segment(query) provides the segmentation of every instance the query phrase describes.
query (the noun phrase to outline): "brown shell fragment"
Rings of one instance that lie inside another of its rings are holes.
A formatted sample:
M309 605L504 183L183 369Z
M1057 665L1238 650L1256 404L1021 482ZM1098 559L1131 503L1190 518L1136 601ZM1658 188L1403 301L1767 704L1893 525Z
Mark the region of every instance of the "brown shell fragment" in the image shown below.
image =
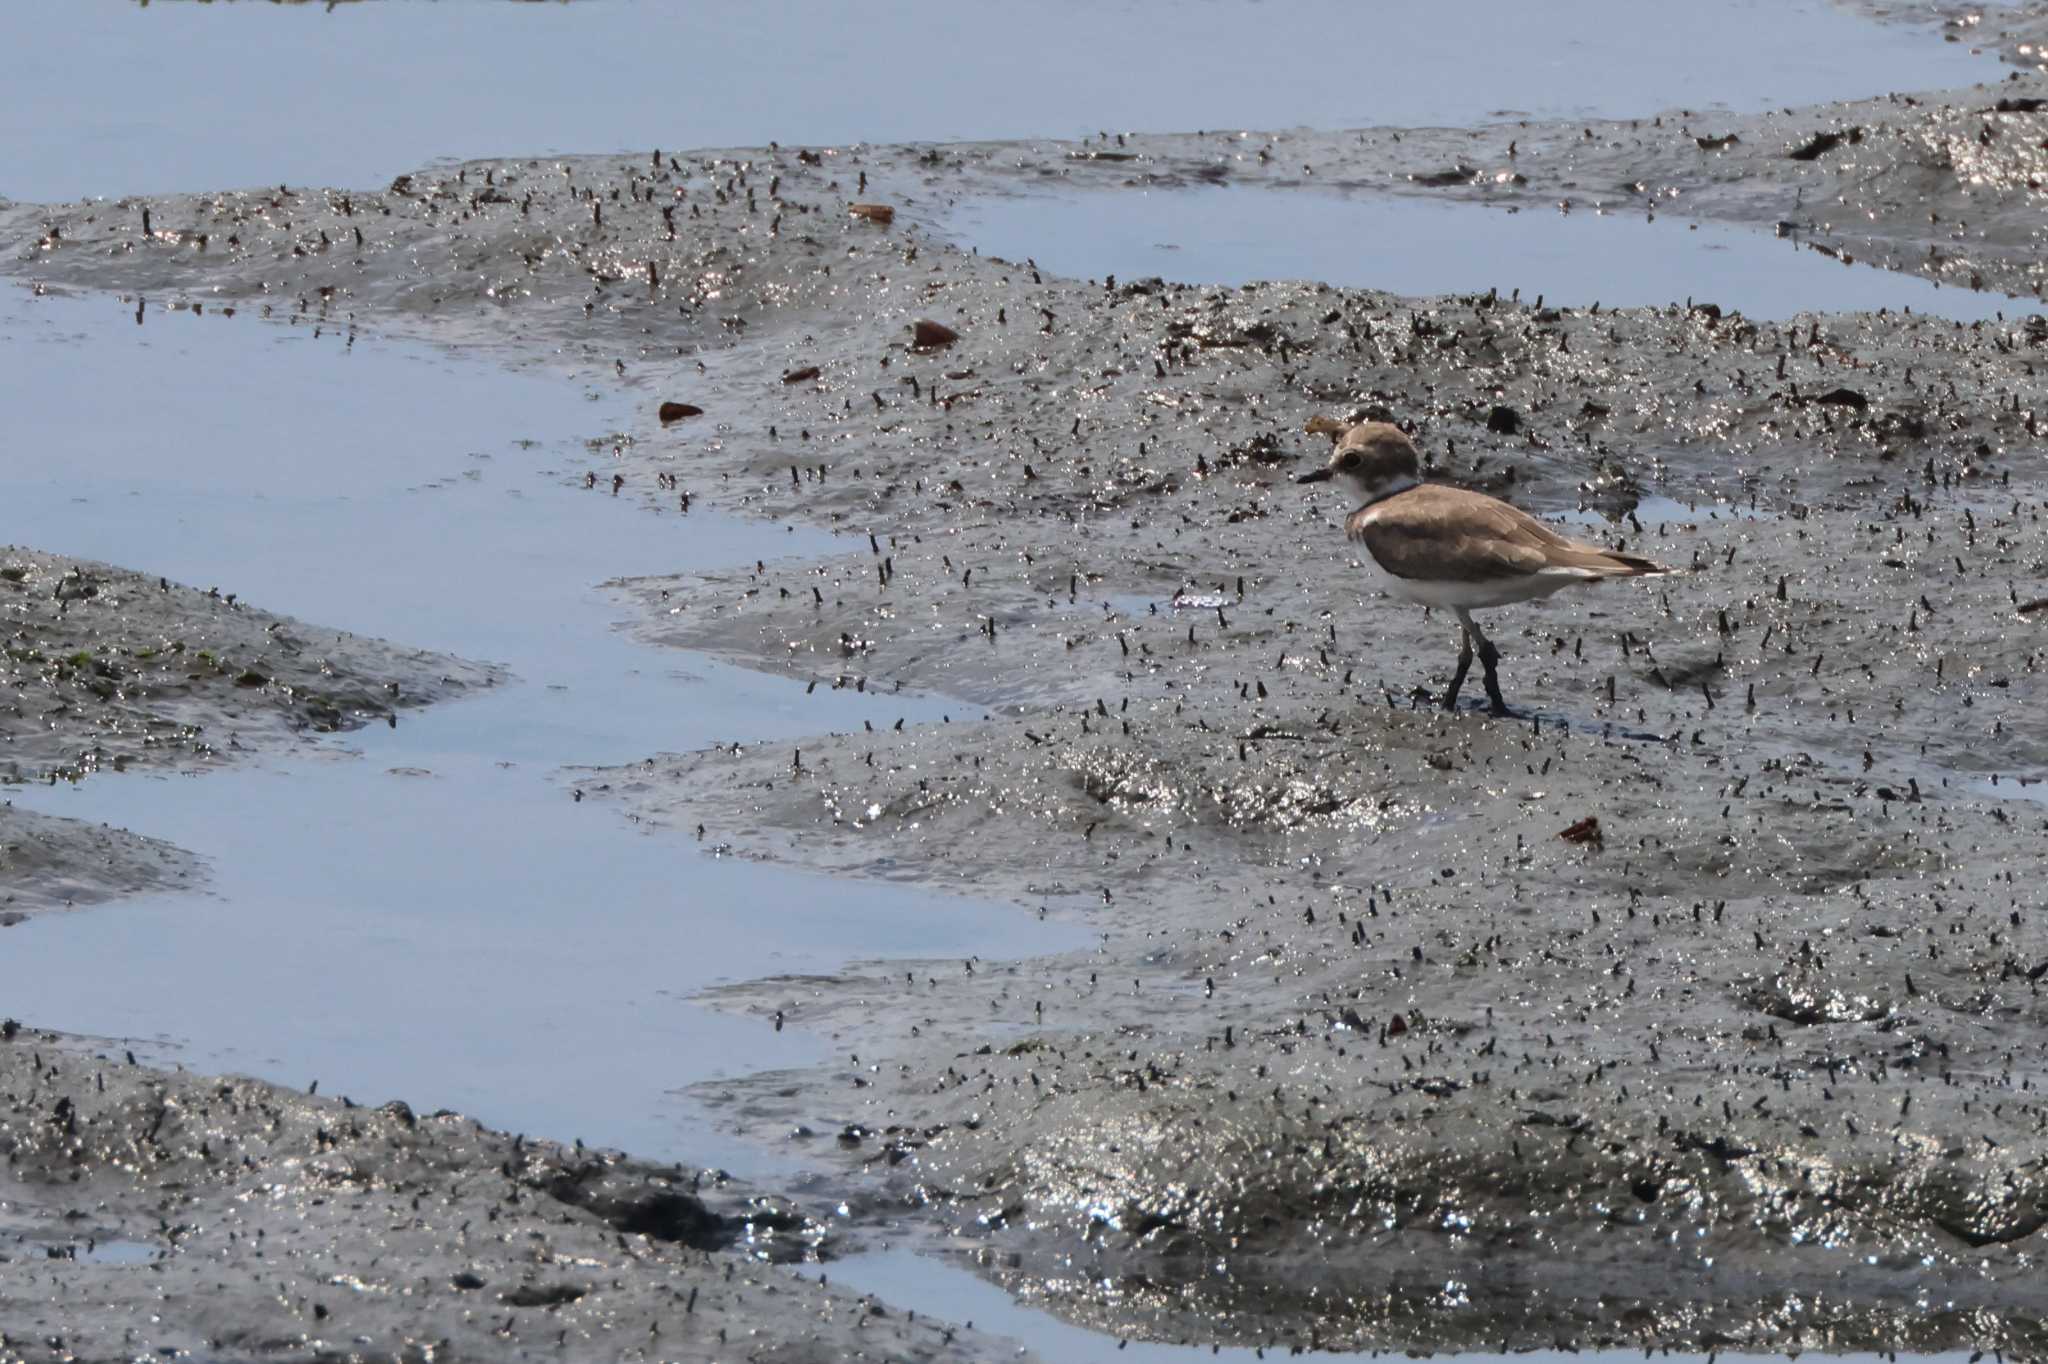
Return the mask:
M1597 816L1589 816L1560 831L1559 837L1570 843L1600 845L1605 841Z
M787 385L792 385L818 378L821 372L818 366L806 366L786 372L782 377L782 382Z
M949 327L928 319L921 319L914 324L913 345L919 349L935 349L951 345L959 339L959 334Z
M658 418L664 425L687 418L702 415L704 409L692 404L665 400L658 408Z
M892 223L895 215L893 206L875 203L854 203L849 206L850 216L885 227Z

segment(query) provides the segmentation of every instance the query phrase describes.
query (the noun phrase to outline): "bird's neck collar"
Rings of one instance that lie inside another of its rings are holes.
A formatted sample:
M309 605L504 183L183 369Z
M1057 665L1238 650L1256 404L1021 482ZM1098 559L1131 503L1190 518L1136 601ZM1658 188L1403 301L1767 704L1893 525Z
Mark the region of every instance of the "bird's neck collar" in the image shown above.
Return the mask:
M1358 510L1364 510L1420 485L1421 479L1410 476L1401 476L1366 489L1365 499Z

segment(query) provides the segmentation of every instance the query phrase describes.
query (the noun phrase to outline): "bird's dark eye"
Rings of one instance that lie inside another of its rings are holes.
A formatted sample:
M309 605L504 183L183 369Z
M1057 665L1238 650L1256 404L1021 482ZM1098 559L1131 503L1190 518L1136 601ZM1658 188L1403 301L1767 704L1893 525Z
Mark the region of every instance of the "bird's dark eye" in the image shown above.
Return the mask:
M1359 456L1354 452L1345 454L1339 461L1340 468L1353 469L1359 465Z

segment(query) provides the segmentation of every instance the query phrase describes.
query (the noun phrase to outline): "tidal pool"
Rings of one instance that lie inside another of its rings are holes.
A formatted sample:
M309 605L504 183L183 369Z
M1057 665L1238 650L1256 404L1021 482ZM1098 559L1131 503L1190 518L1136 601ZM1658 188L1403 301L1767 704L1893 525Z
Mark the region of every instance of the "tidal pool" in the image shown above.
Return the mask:
M221 315L0 289L0 404L10 415L9 457L0 462L0 539L104 559L239 595L314 624L375 634L506 665L514 679L482 696L197 777L138 772L0 793L27 808L127 827L203 854L212 880L200 893L141 897L8 929L0 980L6 1011L42 1027L150 1041L156 1059L467 1113L493 1125L629 1148L638 1155L759 1169L767 1157L711 1131L674 1092L699 1080L822 1059L820 1039L689 1003L703 986L770 974L835 971L852 957L1019 956L1078 944L1078 930L997 906L792 872L642 835L611 810L577 802L563 765L626 762L654 752L971 715L957 703L773 679L632 642L603 583L621 573L670 572L837 547L825 532L646 508L581 486L588 434L612 429L624 399L411 347Z
M1043 270L1080 278L1159 276L1177 283L1238 285L1257 280L1310 280L1412 296L1488 292L1556 305L1620 307L1710 302L1756 319L1784 320L1798 313L1905 309L1966 323L2040 312L2040 301L1938 285L1920 276L1835 259L1764 231L1626 210L1559 212L1554 206L1509 208L1384 194L1345 196L1252 188L1217 187L1162 190L1129 189L974 198L963 202L934 224L943 235L990 255L1035 262Z

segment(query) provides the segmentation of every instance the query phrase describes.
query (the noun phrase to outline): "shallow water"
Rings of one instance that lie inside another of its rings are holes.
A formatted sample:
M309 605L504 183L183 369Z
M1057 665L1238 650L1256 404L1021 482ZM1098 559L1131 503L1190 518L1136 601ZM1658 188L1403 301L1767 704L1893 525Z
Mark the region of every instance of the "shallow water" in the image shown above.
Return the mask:
M1123 1342L1074 1325L1036 1307L1026 1305L956 1261L920 1254L907 1249L884 1249L832 1261L828 1271L831 1282L875 1295L893 1306L972 1323L976 1328L1011 1338L1043 1359L1070 1364L1195 1364L1199 1361L1249 1364L1293 1355L1290 1346L1213 1348L1207 1345L1177 1345L1135 1340ZM1646 1356L1630 1351L1563 1351L1538 1349L1510 1354L1460 1353L1455 1357L1470 1364L1637 1364ZM1887 1364L1885 1356L1866 1353L1826 1354L1829 1364ZM1913 1356L1923 1364L1965 1364L1974 1356L1959 1353ZM1731 1364L1750 1364L1779 1357L1722 1353L1710 1357ZM1673 1353L1657 1357L1697 1364L1710 1356ZM1340 1352L1304 1351L1308 1357L1336 1358Z
M1978 794L2006 801L2018 800L2048 805L2048 778L2038 775L1999 775L1972 783L1972 789Z
M144 1242L118 1240L95 1241L75 1248L69 1258L79 1263L125 1267L143 1266L165 1253L166 1247Z
M1509 209L1392 195L1347 197L1231 186L1155 191L1124 190L980 199L964 202L937 225L942 234L998 257L1034 260L1040 268L1082 278L1160 276L1179 283L1236 285L1259 280L1312 280L1410 295L1499 292L1560 306L1659 306L1693 300L1763 319L1784 319L1800 312L1905 309L1966 322L2042 311L2039 301L1938 286L1925 278L1837 260L1766 232L1630 211L1604 214L1585 208L1562 214L1552 206Z
M909 0L882 8L776 2L756 5L507 4L500 0L294 5L73 0L10 8L8 79L0 92L0 195L31 201L284 183L369 187L435 158L825 142L983 139L1202 129L1464 124L1494 118L1631 116L1673 107L1750 109L1969 83L2001 74L1996 62L1915 26L1869 24L1820 0L1727 0L1681 5L1609 0L1463 0L1453 5L1232 0L1057 2L1024 10Z
M558 769L728 741L775 742L825 730L969 716L954 703L779 681L637 644L613 625L623 609L598 585L619 573L670 572L836 548L829 534L640 507L581 487L582 437L609 429L622 400L405 347L216 315L152 311L108 298L41 298L0 290L0 397L12 438L0 467L0 542L23 541L240 593L267 610L509 665L516 680L484 694L196 778L135 773L4 793L27 807L121 825L206 855L214 879L203 895L153 895L13 928L0 955L0 999L38 1027L159 1040L187 1067L241 1071L368 1100L454 1107L494 1125L620 1146L639 1154L762 1170L766 1158L708 1131L671 1093L706 1078L820 1059L819 1039L691 1005L689 995L720 980L837 969L854 956L1021 954L1079 944L1078 932L1003 908L710 856L672 835L642 835L601 803L577 804Z

